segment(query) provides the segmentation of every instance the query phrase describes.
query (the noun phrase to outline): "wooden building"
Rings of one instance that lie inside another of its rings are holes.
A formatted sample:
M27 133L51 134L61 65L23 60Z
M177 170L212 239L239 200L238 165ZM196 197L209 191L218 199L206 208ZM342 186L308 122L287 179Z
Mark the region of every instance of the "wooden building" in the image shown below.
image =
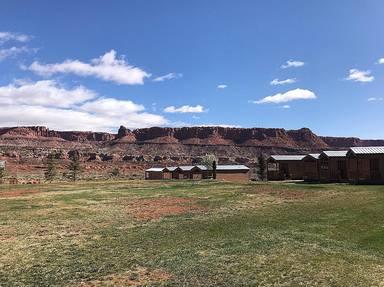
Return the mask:
M303 167L304 171L303 178L306 181L319 181L320 177L319 178L320 170L319 159L320 153L316 153L314 154L309 154L303 158Z
M250 170L247 166L243 165L217 165L216 170L216 179L218 180L231 181L248 181L250 178Z
M162 168L152 167L154 168L150 168L146 170L145 171L145 179L148 180L160 180L164 179L164 174L168 172L167 168Z
M164 179L189 179L196 180L207 179L212 178L212 170L208 170L206 166L200 165L191 165L189 166L167 167L163 168L159 167L147 169L145 172L145 179L161 180ZM237 181L248 181L250 176L250 169L244 165L217 165L216 170L216 180Z
M303 179L304 172L303 163L303 159L306 155L273 155L268 158L267 163L267 174L268 180L283 180L290 179L294 180Z
M350 148L347 154L347 162L348 178L351 183L371 183L375 184L380 183L384 183L384 146L379 147L356 147Z
M199 165L194 165L196 166L190 165L192 166L178 166L178 168L173 172L175 173L179 176L174 178L183 179L189 179L200 180L207 177L205 175L207 171L207 169L205 166Z
M319 172L321 182L347 182L348 179L347 174L347 162L346 160L347 150L340 151L324 151L320 154L319 158L320 170L320 174Z

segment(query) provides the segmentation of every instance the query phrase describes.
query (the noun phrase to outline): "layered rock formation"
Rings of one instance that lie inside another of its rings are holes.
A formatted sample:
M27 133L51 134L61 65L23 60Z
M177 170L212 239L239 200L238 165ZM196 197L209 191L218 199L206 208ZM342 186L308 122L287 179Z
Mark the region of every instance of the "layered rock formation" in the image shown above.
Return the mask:
M257 155L262 152L267 154L276 153L305 153L318 151L326 149L340 149L357 146L384 145L384 140L363 140L356 138L326 137L318 136L308 129L290 130L270 128L244 128L200 127L164 128L157 127L129 130L121 125L117 134L107 133L68 131L56 131L43 127L22 127L0 128L0 158L9 161L11 170L41 174L46 156L53 150L58 151L62 154L61 165L65 168L68 158L68 153L74 150L80 151L81 158L89 172L97 171L101 173L106 173L112 168L118 166L129 173L133 169L136 173L141 174L140 170L149 166L166 164L170 165L186 163L197 163L203 154L214 153L219 157L221 163L245 163L251 165L255 162Z

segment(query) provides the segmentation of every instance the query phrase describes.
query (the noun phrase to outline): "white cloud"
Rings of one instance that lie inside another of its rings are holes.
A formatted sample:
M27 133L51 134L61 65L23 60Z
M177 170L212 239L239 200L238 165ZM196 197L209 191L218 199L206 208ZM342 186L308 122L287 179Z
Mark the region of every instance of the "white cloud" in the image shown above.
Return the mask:
M284 103L296 100L305 100L316 99L316 96L312 91L304 89L294 89L296 90L291 90L284 93L279 93L272 96L268 96L260 100L254 101L251 102L257 104L270 103L274 103L278 104L280 103Z
M14 47L0 49L0 61L5 60L3 59L14 57L18 55L18 54L25 53L34 52L37 50L35 49L31 49L25 46L19 47L18 47L12 46Z
M270 82L270 85L280 85L291 84L296 83L296 78L291 78L283 80L275 79Z
M220 84L216 87L219 89L224 89L228 87L226 84Z
M181 78L183 75L180 73L168 73L168 74L154 78L153 81L156 82L162 82L168 80Z
M70 74L74 74L80 76L92 76L107 81L111 81L119 84L134 85L144 83L144 79L149 77L152 75L137 67L129 65L125 60L124 57L117 58L115 50L111 50L100 57L92 60L90 63L85 63L78 60L67 60L61 63L51 64L42 64L36 61L26 68L40 75L48 76L59 73Z
M2 44L9 41L24 42L26 42L30 40L31 38L32 37L25 34L16 33L8 32L0 32L0 44Z
M284 69L292 67L300 67L305 65L305 63L301 61L293 60L288 60L285 64L281 65L281 68Z
M58 85L55 81L49 80L44 80L46 81L28 82L19 81L6 86L0 86L0 104L5 105L32 105L51 106L65 108L71 107L73 105L81 103L96 97L96 93L81 86L71 89L66 89Z
M281 107L281 108L285 109L289 109L292 107L289 105L284 105L282 106Z
M384 58L380 58L377 62L379 64L384 64Z
M368 98L369 103L370 102L379 101L383 101L384 99L383 97L375 98L377 97L370 97L372 98Z
M187 105L183 105L183 106L177 108L174 106L169 106L164 109L164 112L169 113L201 113L205 112L204 107L200 105L192 106Z
M154 125L161 126L169 123L163 116L145 112L144 106L127 100L120 100L112 98L100 98L96 93L81 86L70 89L66 89L54 81L41 81L29 83L21 80L7 86L0 86L0 103L2 107L0 115L0 126L7 126L30 125L43 125L54 129L63 130L115 131L118 126L122 125L132 128L149 127Z
M86 103L80 107L81 110L92 113L100 115L104 115L114 117L119 117L120 115L136 113L145 110L143 105L136 104L131 101L122 100L118 100L113 98L99 98L99 99L92 101Z
M350 69L349 72L349 76L346 78L344 79L357 82L371 82L374 80L374 76L371 75L371 71L367 70L368 71L361 71L357 69Z

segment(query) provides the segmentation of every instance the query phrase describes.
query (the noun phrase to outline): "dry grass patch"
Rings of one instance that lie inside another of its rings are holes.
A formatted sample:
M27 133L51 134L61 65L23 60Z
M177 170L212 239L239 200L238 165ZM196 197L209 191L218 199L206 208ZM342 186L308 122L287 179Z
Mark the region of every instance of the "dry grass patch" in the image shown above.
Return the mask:
M121 287L126 286L130 286L134 287L139 286L162 286L165 282L171 278L171 275L168 273L159 269L152 270L143 267L139 267L132 271L130 271L120 274L112 274L105 277L101 279L78 283L79 284L69 285L72 287L91 287L114 286Z
M0 191L0 198L15 197L20 197L24 196L33 195L39 193L41 193L41 191L36 189L14 189L11 191Z
M138 199L132 200L127 204L126 211L136 219L141 220L149 221L150 220L156 220L166 216L177 215L188 213L193 213L205 210L204 208L197 205L195 200L186 198L170 197L161 197L159 198L150 198Z

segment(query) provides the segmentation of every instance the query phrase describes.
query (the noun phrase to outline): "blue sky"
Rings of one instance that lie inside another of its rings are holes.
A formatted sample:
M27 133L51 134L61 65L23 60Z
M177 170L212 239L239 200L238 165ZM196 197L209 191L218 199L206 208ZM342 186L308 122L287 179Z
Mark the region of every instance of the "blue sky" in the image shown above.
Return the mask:
M298 1L204 0L133 1L33 1L3 0L0 11L0 126L27 125L45 125L53 129L115 131L120 124L132 128L153 126L220 125L247 127L279 127L289 129L308 127L320 135L355 136L366 138L384 138L384 40L382 36L384 24L384 2L379 0L361 1Z

